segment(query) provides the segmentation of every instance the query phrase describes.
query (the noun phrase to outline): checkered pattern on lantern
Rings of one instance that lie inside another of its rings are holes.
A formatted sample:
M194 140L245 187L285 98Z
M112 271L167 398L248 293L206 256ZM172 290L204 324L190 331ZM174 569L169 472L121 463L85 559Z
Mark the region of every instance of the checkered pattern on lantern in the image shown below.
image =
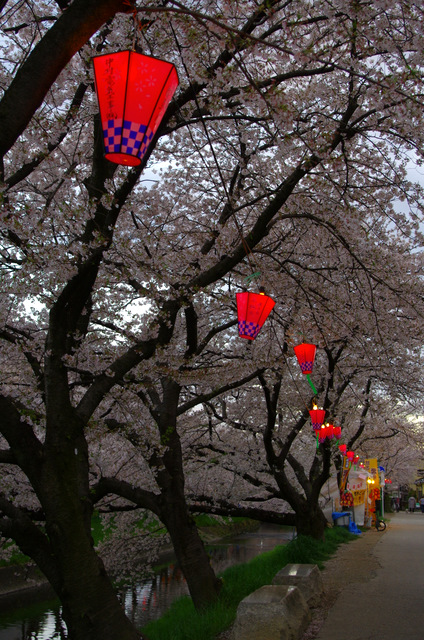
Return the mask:
M238 325L239 331L239 335L248 336L252 338L254 338L258 335L260 328L258 324L250 322L244 321L239 321Z
M131 155L137 156L141 158L144 154L154 134L143 124L136 123L125 120L124 123L122 137L122 143L121 152Z
M119 153L121 150L122 124L122 119L113 119L103 123L103 128L105 149L107 153Z
M310 361L306 361L302 363L301 362L300 366L303 373L306 373L312 371L313 365L314 364Z

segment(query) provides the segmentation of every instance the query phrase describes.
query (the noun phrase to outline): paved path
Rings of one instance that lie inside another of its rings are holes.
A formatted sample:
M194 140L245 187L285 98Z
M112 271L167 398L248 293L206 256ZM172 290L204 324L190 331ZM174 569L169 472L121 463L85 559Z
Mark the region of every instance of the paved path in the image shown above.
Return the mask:
M330 610L326 619L315 640L424 640L424 515L419 512L411 514L402 512L397 514L390 514L390 521L386 531L372 549L369 579L365 582L347 584Z

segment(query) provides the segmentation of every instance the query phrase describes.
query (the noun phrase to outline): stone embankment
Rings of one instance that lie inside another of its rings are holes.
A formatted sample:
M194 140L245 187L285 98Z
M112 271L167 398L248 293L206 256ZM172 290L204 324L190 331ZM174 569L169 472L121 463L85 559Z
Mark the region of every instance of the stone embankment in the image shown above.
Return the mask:
M14 566L0 567L0 612L9 611L11 607L16 608L30 604L37 600L41 600L54 596L51 588L47 581L35 567L26 565L21 566Z
M300 640L307 628L311 619L311 613L310 608L318 603L323 593L323 584L320 572L316 565L308 564L287 564L275 577L272 585L263 586L245 598L239 605L233 631L234 640Z

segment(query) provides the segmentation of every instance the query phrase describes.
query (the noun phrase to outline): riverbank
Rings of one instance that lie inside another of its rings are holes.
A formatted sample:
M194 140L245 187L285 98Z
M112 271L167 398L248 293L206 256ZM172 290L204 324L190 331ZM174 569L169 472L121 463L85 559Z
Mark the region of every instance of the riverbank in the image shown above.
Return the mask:
M12 608L18 608L47 599L56 597L48 582L36 566L30 565L11 565L0 568L0 613L5 612ZM231 523L220 519L214 523L212 518L208 517L204 526L199 527L202 538L205 544L211 544L229 537L257 530L260 525L257 521L245 519L235 519ZM161 551L165 556L172 551L172 545L165 545Z
M36 601L41 601L49 598L54 597L54 593L45 577L41 573L35 566L27 565L11 565L13 566L0 567L0 612L6 612L11 608L16 608L23 607Z
M148 637L160 639L169 637L169 628L165 628L165 636L160 630L163 625L171 624L173 634L179 628L179 634L175 635L175 639L184 640L190 631L191 636L211 640L226 628L230 627L239 601L264 584L268 584L275 572L287 562L320 563L335 552L337 545L345 541L350 534L342 527L331 531L326 545L307 539L298 539L288 546L281 547L282 538L280 528L269 527L264 530L262 526L259 532L250 532L242 536L236 536L228 543L219 543L210 547L212 562L224 563L232 568L228 571L224 566L224 585L226 589L222 591L224 609L220 608L220 618L215 611L211 612L212 618L195 620L190 616L198 617L198 612L192 611L186 600L178 603L178 597L185 593L175 593L175 589L181 590L181 575L175 567L163 567L153 580L141 584L121 594L126 607L131 613L134 622L140 629L149 624ZM61 624L59 609L53 603L45 608L31 600L31 613L18 612L14 618L11 614L14 607L10 607L3 621L6 629L13 629L17 638L21 638L21 624L38 630L39 638L51 638L51 629ZM30 588L34 586L37 576L19 575L13 572L12 580L24 579L26 588L30 579ZM288 543L292 536L292 531L288 531L285 539ZM192 634L197 623L199 627L197 636ZM150 627L150 623L156 626L156 620L159 626L157 630ZM277 563L272 568L267 565L271 562ZM170 623L166 611L170 614L172 619ZM222 638L231 637L224 632ZM181 603L183 610L178 612ZM264 571L271 574L263 575Z

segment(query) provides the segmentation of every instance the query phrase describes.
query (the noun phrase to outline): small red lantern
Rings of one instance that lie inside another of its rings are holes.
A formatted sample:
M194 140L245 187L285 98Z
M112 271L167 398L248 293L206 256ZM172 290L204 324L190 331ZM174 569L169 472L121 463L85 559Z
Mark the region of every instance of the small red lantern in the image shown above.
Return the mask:
M131 51L123 51L115 53L106 54L93 58L96 88L104 137L105 157L114 163L132 166L139 165L162 119L170 101L178 85L178 76L173 64Z
M263 292L257 293L242 292L236 294L238 318L238 323L239 337L252 340L256 338L265 321L275 305L275 301Z
M341 432L342 430L340 426L334 426L333 428L334 436L335 436L337 440L339 440L341 436Z
M346 453L346 457L352 462L354 458L355 455L353 451L349 451Z
M327 426L323 424L320 430L317 435L318 435L318 442L320 443L324 443L327 437Z
M311 374L313 367L316 351L316 346L312 344L303 343L294 347L294 351L303 374Z
M343 456L344 455L345 457L347 450L347 445L345 444L341 444L343 445L339 445L339 449Z
M334 428L332 424L327 423L326 426L326 438L330 440L334 438Z
M316 408L315 406L312 410L309 410L310 415L312 424L312 427L315 432L319 431L324 422L325 418L325 410Z

